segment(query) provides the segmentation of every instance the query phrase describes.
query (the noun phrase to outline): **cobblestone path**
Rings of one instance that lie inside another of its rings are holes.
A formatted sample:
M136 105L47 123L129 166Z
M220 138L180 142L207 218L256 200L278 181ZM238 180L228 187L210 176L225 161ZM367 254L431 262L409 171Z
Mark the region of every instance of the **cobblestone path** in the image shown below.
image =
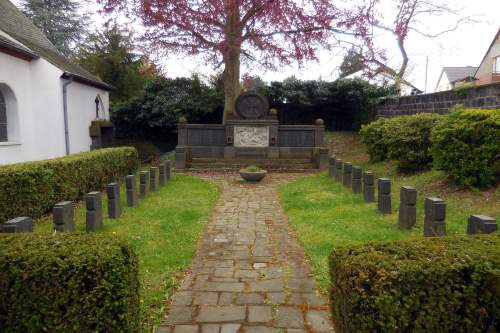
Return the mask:
M225 175L221 174L205 175L199 177L217 181L222 186L222 193L205 230L190 272L173 298L168 315L157 333L275 333L332 332L326 300L318 293L303 251L289 225L277 196L277 187L284 182L299 177L291 174L271 174L260 184L247 184L239 181L239 176L232 174Z

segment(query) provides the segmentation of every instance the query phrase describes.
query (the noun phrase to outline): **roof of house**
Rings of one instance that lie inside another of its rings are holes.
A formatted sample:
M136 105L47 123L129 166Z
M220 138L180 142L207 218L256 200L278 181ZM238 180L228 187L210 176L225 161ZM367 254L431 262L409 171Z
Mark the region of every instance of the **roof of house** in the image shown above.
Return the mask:
M28 48L34 54L48 61L63 71L63 77L69 78L70 77L80 82L108 90L113 88L75 63L74 63L61 54L42 32L13 4L8 0L0 0L0 30L4 32L23 45L17 45L18 48L24 49ZM12 44L12 42L5 38L1 39L5 43L5 39Z
M468 77L473 77L478 67L470 66L466 66L464 67L443 67L443 72L446 73L447 77L450 82L455 82Z
M450 83L454 83L460 81L464 79L469 79L474 77L476 71L477 71L478 67L470 66L461 66L457 67L443 67L442 71L438 79L435 90L437 90L442 77L445 72L446 76Z
M25 60L30 60L34 59L39 58L38 55L37 55L27 48L18 43L15 42L1 35L0 36L0 51L6 52L7 53L21 58Z
M499 28L489 47L485 53L485 54L483 58L480 63L480 65L476 70L474 73L474 77L479 68L483 63L490 51L493 46L498 38L500 38L500 28Z

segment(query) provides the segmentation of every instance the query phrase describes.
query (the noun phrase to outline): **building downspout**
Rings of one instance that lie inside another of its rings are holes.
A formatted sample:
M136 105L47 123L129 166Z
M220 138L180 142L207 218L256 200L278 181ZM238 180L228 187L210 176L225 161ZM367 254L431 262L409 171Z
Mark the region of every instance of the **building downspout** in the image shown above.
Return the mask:
M68 80L63 83L63 106L64 124L65 138L65 142L66 156L70 155L70 151L69 132L68 118L67 101L67 86L68 86L73 82L73 78L71 75Z

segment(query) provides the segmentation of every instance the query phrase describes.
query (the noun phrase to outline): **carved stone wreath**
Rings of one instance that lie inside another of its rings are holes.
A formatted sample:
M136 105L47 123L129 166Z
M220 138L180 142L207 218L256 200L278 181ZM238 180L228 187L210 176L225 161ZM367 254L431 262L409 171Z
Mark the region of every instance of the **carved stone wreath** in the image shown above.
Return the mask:
M258 119L264 117L268 113L269 105L267 99L263 96L259 94L252 92L246 92L239 95L235 103L236 111L238 115L245 119Z

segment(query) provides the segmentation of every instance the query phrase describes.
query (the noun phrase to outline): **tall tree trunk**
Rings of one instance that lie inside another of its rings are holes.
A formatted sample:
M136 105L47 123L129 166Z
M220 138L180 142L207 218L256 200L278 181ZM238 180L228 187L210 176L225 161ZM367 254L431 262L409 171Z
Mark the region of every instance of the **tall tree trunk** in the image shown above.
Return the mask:
M235 103L236 99L240 93L240 52L239 47L236 49L230 50L224 60L225 66L223 74L224 90L224 106L223 123L225 123L227 119L235 113Z
M235 113L235 102L240 92L240 59L242 36L242 31L240 17L239 6L234 3L229 2L226 8L226 11L228 19L224 28L225 34L226 49L223 56L224 64L223 80L224 84L224 93L225 97L223 119L223 123Z

